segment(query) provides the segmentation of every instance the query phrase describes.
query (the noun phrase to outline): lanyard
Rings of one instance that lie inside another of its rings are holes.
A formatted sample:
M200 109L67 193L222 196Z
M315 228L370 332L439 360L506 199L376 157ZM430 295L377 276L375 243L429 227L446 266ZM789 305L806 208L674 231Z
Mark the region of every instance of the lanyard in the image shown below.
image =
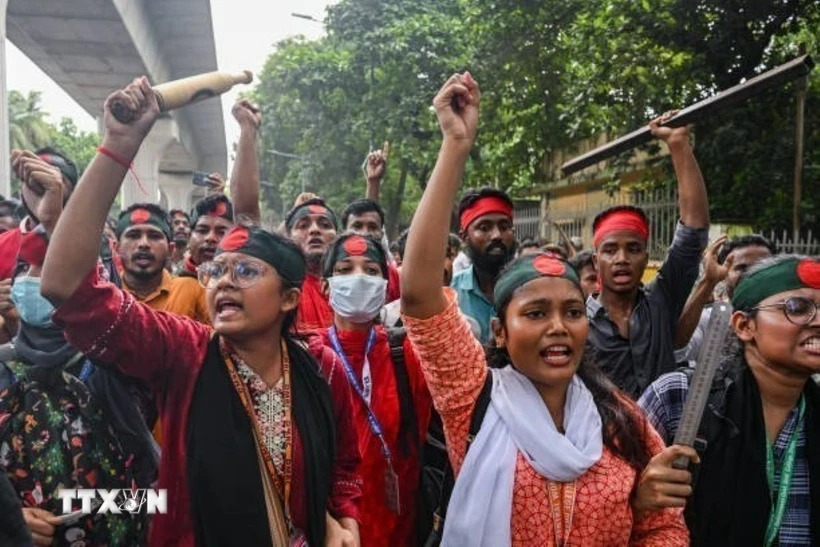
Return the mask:
M387 444L383 430L370 405L370 396L372 392L372 382L369 363L367 356L371 350L376 338L375 329L371 327L365 349L365 358L363 370L363 380L360 384L342 347L337 334L335 326L329 328L329 337L334 350L339 356L350 384L363 403L367 412L367 417L371 431L380 441L382 448L382 454L390 467L391 461L391 452Z
M797 441L803 422L805 403L805 398L801 395L798 411L797 423L790 437L783 457L780 480L778 486L776 504L774 499L775 481L773 448L770 442L766 439L766 471L770 494L772 498L772 507L767 527L765 545L767 547L773 545L780 529L790 491L796 453Z

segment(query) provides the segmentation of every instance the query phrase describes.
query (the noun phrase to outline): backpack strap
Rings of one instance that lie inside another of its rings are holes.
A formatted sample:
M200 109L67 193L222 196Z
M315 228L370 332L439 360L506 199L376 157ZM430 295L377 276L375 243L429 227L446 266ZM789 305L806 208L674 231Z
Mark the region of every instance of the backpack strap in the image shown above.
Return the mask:
M439 542L443 534L443 529L449 503L454 487L455 482L454 471L448 457L443 482L439 506L433 514L433 529L431 535L431 540L434 535ZM492 374L489 370L487 376L473 408L467 440L467 452L478 434L489 405L492 387ZM432 545L429 538L427 545Z
M409 457L418 450L418 418L416 412L405 359L404 344L406 337L406 330L402 328L389 328L387 331L390 354L395 376L400 407L399 447L404 457Z

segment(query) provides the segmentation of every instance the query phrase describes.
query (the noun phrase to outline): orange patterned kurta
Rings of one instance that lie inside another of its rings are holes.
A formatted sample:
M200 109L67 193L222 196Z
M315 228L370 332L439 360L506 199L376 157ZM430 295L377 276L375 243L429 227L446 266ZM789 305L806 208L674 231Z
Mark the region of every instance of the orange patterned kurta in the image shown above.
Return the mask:
M453 289L444 288L449 304L443 313L424 320L403 316L408 336L418 355L436 408L442 417L450 459L457 475L462 465L466 454L466 441L473 408L488 371L483 349L472 335L468 325L459 314ZM629 500L637 479L635 470L604 447L602 458L576 481L576 495L568 545L599 546L627 545L666 546L688 545L688 534L681 509L668 509L638 516L633 514ZM537 473L519 452L516 464L511 527L512 545L555 545L556 532L549 501L548 481ZM663 450L663 442L655 430L646 422L647 442L653 455ZM558 537L564 537L563 524L558 522ZM635 408L643 421L643 415Z

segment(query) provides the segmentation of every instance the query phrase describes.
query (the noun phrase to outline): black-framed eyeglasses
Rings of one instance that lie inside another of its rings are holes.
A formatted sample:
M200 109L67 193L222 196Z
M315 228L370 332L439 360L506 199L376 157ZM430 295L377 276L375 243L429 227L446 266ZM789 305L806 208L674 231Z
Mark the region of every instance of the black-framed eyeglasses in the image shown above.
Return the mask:
M224 276L226 272L230 271L231 280L236 286L243 289L248 288L256 284L264 275L266 269L262 265L250 260L239 260L235 262L229 263L212 261L201 265L197 268L197 275L199 283L206 289L210 289L215 288L219 280Z
M788 321L796 325L806 325L812 322L816 315L820 304L815 302L809 298L801 296L794 296L786 299L779 303L754 307L749 311L754 311L770 309L781 309Z

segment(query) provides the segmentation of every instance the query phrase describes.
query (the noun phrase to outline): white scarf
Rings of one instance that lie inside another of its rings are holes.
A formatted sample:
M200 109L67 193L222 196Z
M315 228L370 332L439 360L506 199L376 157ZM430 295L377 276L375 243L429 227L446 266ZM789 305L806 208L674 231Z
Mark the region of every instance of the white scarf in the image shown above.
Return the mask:
M560 482L571 482L584 473L600 459L603 450L602 421L590 391L576 375L568 387L564 411L565 435L559 433L543 400L531 381L509 365L502 369L492 369L493 381L490 403L479 433L470 448L457 478L448 509L442 546L503 547L511 545L511 512L517 452L521 452L531 466L542 476Z

